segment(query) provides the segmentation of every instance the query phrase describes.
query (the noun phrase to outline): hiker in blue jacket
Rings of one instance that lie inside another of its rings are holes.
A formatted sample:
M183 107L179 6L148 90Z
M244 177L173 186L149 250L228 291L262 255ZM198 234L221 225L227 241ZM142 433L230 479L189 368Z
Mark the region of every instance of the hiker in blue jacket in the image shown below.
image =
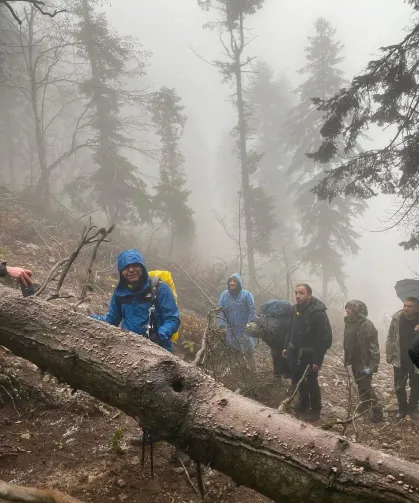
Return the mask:
M150 318L150 310L153 305L153 298L149 278L144 259L140 252L135 249L131 249L121 252L118 258L118 271L120 275L119 283L115 289L111 300L108 313L104 315L92 315L93 318L103 321L115 326L121 325L121 328L147 337ZM155 307L155 328L150 336L151 340L170 352L174 351L171 339L172 335L176 333L180 325L179 311L170 287L165 282L159 282Z
M219 305L222 309L218 315L219 324L220 328L226 328L227 333L226 340L228 345L240 351L245 353L254 349L254 341L246 329L247 323L255 320L255 307L253 295L242 287L242 281L239 273L234 273L228 280L228 288L222 294L219 301Z

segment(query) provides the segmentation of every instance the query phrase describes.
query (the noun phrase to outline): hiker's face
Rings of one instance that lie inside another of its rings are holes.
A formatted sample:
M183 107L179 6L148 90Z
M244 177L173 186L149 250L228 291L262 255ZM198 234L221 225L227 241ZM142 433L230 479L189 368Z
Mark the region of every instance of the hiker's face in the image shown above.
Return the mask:
M141 265L139 264L129 264L123 269L121 274L126 281L131 284L137 283L141 281L143 274L143 269Z
M308 303L311 298L311 295L309 294L304 286L297 286L295 290L295 293L296 303L300 305L303 304Z
M415 302L406 300L404 303L403 307L403 311L404 315L408 318L413 317L418 314L419 310L419 304Z
M346 314L348 318L354 318L356 315L355 311L352 309L348 307L345 307Z
M234 279L230 279L228 284L229 286L229 290L232 291L236 290L238 287L239 286L237 281Z

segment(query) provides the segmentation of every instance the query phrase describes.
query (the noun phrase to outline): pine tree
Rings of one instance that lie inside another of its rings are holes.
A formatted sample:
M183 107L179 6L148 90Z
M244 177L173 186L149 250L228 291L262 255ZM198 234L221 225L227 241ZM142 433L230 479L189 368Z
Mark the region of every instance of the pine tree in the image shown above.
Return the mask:
M190 244L194 238L195 228L192 209L187 205L190 191L185 188L186 178L183 168L185 160L179 149L179 141L182 135L187 118L184 112L184 108L181 104L181 99L174 90L163 87L151 100L150 108L153 122L156 126L156 132L160 139L162 147L160 159L159 182L155 188L154 205L156 215L170 231L170 239L169 260L174 252L175 241L182 244Z
M94 139L94 161L97 168L88 174L79 177L68 188L74 202L81 204L91 192L90 202L94 202L102 208L110 222L148 220L151 205L144 181L139 176L137 167L129 158L126 152L130 150L137 152L141 150L126 132L138 129L137 120L132 117L124 117L123 109L127 104L135 108L136 114L141 115L145 113L143 101L139 100L138 95L131 93L124 88L127 81L137 79L144 75L145 60L147 53L141 51L132 39L118 36L109 25L104 14L94 11L95 0L77 0L73 8L78 21L74 34L80 46L79 55L89 63L89 73L80 88L88 103L87 114L90 118L90 131Z
M251 79L251 84L248 95L248 100L251 110L250 127L252 131L254 149L259 152L263 152L263 156L260 161L256 176L260 184L265 188L267 195L271 197L274 204L274 216L281 235L288 236L292 234L293 220L292 202L289 196L289 185L286 173L286 167L289 163L289 156L285 124L292 105L292 97L288 83L285 78L276 80L272 70L265 61L258 61Z
M315 24L316 35L309 38L309 45L306 49L306 65L300 72L308 78L298 89L299 103L292 111L289 126L290 136L290 145L294 153L289 169L290 173L296 181L295 185L297 194L296 206L301 222L301 233L304 243L302 251L304 261L310 268L311 272L322 278L322 298L327 301L328 285L335 280L341 289L345 292L345 279L343 255L348 253L355 254L359 251L356 241L359 236L354 230L352 224L353 218L362 214L366 207L360 200L348 197L339 197L328 203L317 199L312 190L324 174L321 165L315 163L306 156L307 153L317 150L321 142L319 130L323 117L312 102L312 98L317 97L324 99L334 95L344 84L343 73L337 66L344 60L341 56L342 44L335 40L335 31L326 20L319 18ZM330 169L332 165L325 168Z
M253 192L257 189L259 200L263 191L258 187L252 186L251 179L257 168L257 162L261 159L260 154L250 151L248 143L249 137L249 110L245 95L243 72L244 72L253 59L245 56L245 50L248 41L245 26L245 20L262 8L264 0L198 0L198 4L207 10L213 9L220 14L217 21L209 23L207 27L219 29L221 36L221 41L228 60L214 62L223 76L223 82L235 82L235 92L233 96L233 101L237 114L237 124L232 133L236 140L238 156L241 170L241 190L243 201L243 209L245 225L246 245L246 256L248 265L250 290L255 286L256 273L255 262L255 252L262 242L257 240L259 232L254 228L255 215L259 208L252 208ZM269 201L267 200L265 206L269 206ZM267 220L269 215L264 215Z
M333 167L315 189L321 199L332 199L339 195L350 195L366 199L376 196L379 192L398 197L400 203L391 220L390 228L404 224L410 232L410 239L399 244L406 249L419 249L419 120L419 86L418 63L419 41L419 0L407 0L414 10L412 17L413 24L407 28L400 42L381 48L381 56L369 62L364 71L353 79L351 85L330 96L315 100L316 105L327 117L320 131L324 139L323 143L314 150L310 157L317 161L329 163L333 160ZM339 159L339 153L343 147L346 152L353 151L354 147L371 124L390 131L391 137L384 146L357 153L349 158Z

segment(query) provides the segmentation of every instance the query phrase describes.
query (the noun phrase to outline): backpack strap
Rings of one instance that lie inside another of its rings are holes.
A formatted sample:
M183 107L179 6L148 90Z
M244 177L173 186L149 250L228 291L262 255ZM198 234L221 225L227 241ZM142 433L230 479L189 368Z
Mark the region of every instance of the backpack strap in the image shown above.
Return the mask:
M118 305L127 304L132 304L134 297L138 303L142 304L151 302L155 308L158 296L158 291L161 281L160 277L152 276L149 281L149 285L144 291L139 294L134 293L130 295L124 296L117 296L116 301Z
M158 290L160 286L161 282L160 278L156 276L151 276L149 282L150 282L149 289L152 295L152 301L155 307L157 301L158 295Z

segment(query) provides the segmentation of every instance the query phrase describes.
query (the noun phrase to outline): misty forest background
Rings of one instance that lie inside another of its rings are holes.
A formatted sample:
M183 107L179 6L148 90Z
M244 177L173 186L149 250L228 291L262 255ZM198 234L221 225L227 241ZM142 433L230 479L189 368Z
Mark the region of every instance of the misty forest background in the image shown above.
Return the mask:
M395 227L404 235L390 234L395 248L404 240L404 248L416 250L414 217L397 222L403 205L416 209L416 184L388 191L390 176L383 172L370 179L364 164L363 179L383 195L368 208L370 194L351 188L361 164L351 167L352 180L342 175L317 195L313 191L328 173L378 147L400 120L401 95L391 96L394 114L376 118L369 112L370 131L352 121L357 112L349 108L341 123L324 132L325 117L332 109L318 110L318 106L349 87L356 71L348 74L346 41L327 16L315 9L305 32L297 24L284 41L291 53L301 46L300 56L282 65L271 44L270 51L261 51L256 37L270 38L261 28L279 7L269 0L183 0L195 18L189 20L181 10L175 19L163 0L157 0L154 16L142 10L143 3L76 0L47 5L46 11L65 10L54 16L46 15L29 2L15 2L12 9L0 1L0 110L1 186L22 198L35 212L52 219L63 212L77 218L90 214L96 223L116 224L119 233L150 257L156 256L184 263L198 262L202 268L221 267L225 278L234 271L242 272L245 284L254 294L291 298L295 281L313 282L318 297L338 307L353 293L369 304L376 319L399 305L393 291L395 274L414 275L416 253L395 250L404 263L381 247L378 233L365 239L368 229L383 231ZM151 25L154 37L146 37L139 28L134 38L115 28L111 21L125 18ZM400 19L408 26L419 7L416 1L392 1L392 7L403 9ZM184 77L193 89L194 100L173 85L173 73L185 72L185 53L190 64ZM202 114L216 95L220 109L229 109L202 126ZM193 24L188 40L172 40L173 31L165 30L169 18L183 30ZM374 276L374 264L365 261L385 254L387 273ZM306 156L326 146L320 130L334 145L333 155ZM417 69L409 68L414 78L402 93L417 91ZM417 101L410 130L417 145ZM371 55L367 52L359 59L357 72L366 67ZM155 62L152 40L159 38L159 64ZM397 29L388 44L403 40L404 31ZM176 59L171 56L170 46L183 46ZM351 143L340 133L350 124ZM394 154L386 164L401 170ZM167 67L161 64L161 53L167 47ZM202 87L202 76L211 75L213 80ZM160 20L156 10L166 9ZM388 188L379 185L385 177Z

